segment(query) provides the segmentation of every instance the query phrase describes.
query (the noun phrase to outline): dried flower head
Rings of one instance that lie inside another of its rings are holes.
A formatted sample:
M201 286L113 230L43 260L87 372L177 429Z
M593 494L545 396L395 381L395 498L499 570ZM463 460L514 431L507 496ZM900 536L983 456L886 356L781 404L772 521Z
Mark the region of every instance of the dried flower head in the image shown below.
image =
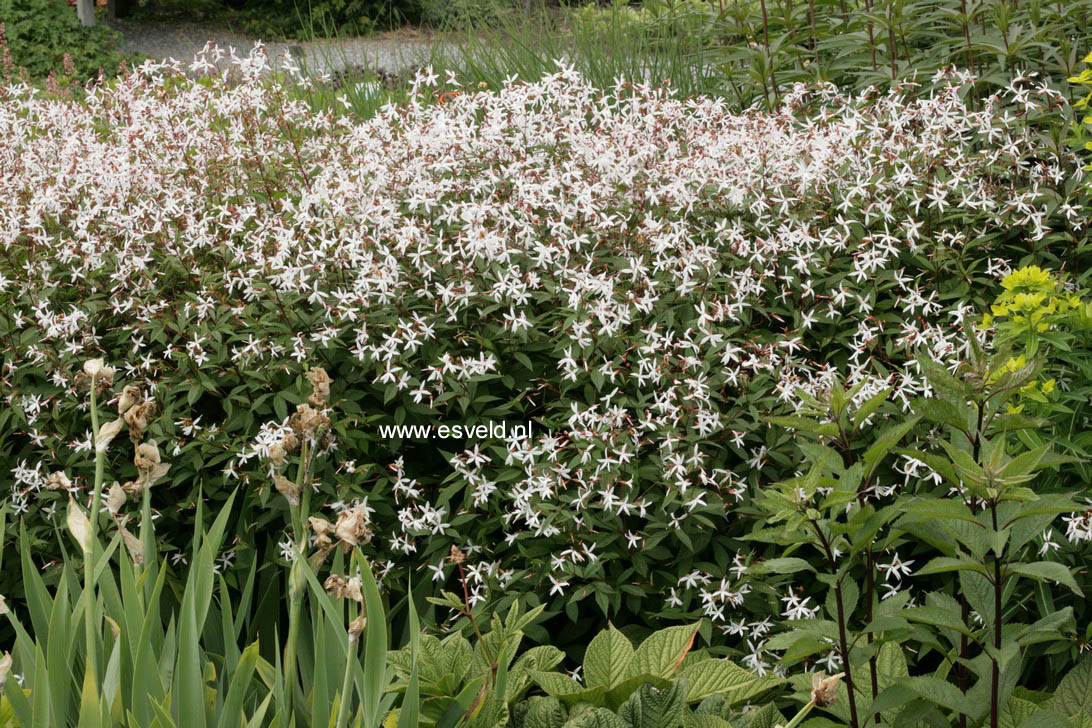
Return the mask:
M275 466L279 466L283 465L286 455L284 441L274 442L269 448L268 453L268 460Z
M322 367L315 367L308 371L306 376L312 386L313 390L308 399L309 403L321 409L326 406L330 391L330 384L332 381Z
M329 418L307 404L300 404L289 420L289 425L299 437L313 436L319 431L330 426Z
M119 415L124 415L130 408L141 403L144 399L142 390L137 384L128 384L123 390L118 400L117 407Z
M136 446L133 462L140 473L149 473L157 466L161 464L161 457L155 440L150 440Z
M452 544L449 555L449 561L454 564L460 564L464 562L466 558L466 554L460 549L456 545Z
M823 672L813 673L812 682L812 686L811 699L817 707L825 707L834 703L837 698L837 688L844 674L843 672L832 676L826 677Z
M45 478L45 486L47 490L53 490L58 491L71 489L72 485L71 481L63 471L56 471Z
M123 417L129 428L130 439L134 444L138 443L142 439L150 421L157 411L157 406L154 400L148 399L139 404L130 408L124 413Z
M366 618L362 613L350 623L348 630L348 638L350 644L355 644L366 627Z
M5 653L0 659L0 689L2 689L10 673L12 665L12 657L10 653Z
M280 494L284 496L290 507L297 507L300 503L300 489L294 482L280 474L276 473L273 477L275 487Z
M111 515L116 515L121 508L125 503L127 499L126 492L118 482L114 482L109 489L105 504L107 509Z
M123 420L119 418L101 426L95 441L95 448L96 452L105 452L112 441L120 432L124 424Z
M372 535L368 525L367 510L365 504L359 504L354 507L343 510L339 513L334 532L346 547L356 546L370 542Z
M143 542L124 527L119 524L118 528L124 544L134 564L139 565L144 564L144 547Z
M339 575L331 575L325 580L324 587L328 594L335 598L339 598L350 599L359 603L363 603L363 598L361 588L361 581L358 577L354 577L347 580Z
M116 373L115 369L106 365L103 359L99 358L86 361L83 366L83 372L89 377L92 382L105 382L107 385L111 384Z
M315 546L321 550L327 550L333 546L336 533L334 526L328 521L320 517L312 516L307 520L315 536Z

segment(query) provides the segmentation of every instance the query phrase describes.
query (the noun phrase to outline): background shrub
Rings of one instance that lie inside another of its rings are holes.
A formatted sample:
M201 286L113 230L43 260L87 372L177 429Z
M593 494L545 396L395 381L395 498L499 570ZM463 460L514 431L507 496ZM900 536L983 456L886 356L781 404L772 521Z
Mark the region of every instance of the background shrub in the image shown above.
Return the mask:
M17 66L25 67L31 77L44 78L51 72L64 73L64 56L68 54L74 67L74 73L80 81L96 77L100 69L111 75L115 74L124 56L116 50L120 35L102 23L87 29L81 25L73 9L63 0L0 0L0 21L3 25L12 62Z

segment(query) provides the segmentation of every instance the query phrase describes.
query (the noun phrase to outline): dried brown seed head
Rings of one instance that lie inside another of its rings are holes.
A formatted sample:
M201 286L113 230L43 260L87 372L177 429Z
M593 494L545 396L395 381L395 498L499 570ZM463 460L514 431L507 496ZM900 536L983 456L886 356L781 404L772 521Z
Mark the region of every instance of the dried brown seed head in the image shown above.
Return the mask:
M48 476L45 481L45 486L47 490L69 490L72 486L71 482L64 472L58 471Z
M464 562L466 558L466 554L455 545L452 544L449 556L449 561L454 564L460 564Z
M121 508L126 503L127 499L126 492L118 482L114 482L109 489L105 504L107 509L111 515L116 515Z
M307 401L320 409L326 405L329 396L331 380L324 369L320 367L316 367L308 371L306 376L312 386L313 390Z
M285 497L291 507L299 506L300 500L300 490L295 483L278 473L273 476L275 486L279 493Z
M139 386L135 384L130 384L125 387L119 397L117 407L119 414L123 415L130 409L143 401L143 394Z
M313 408L308 404L300 404L289 420L289 424L299 437L312 436L319 431L330 426L329 418Z
M364 615L360 615L350 623L348 631L348 636L350 644L356 643L366 627L366 619Z
M328 594L336 598L343 599L350 599L359 603L363 603L360 578L355 577L347 580L340 576L336 575L331 575L325 580L324 587Z
M83 366L83 372L90 378L92 382L105 382L107 385L112 384L116 371L113 367L106 366L103 359L97 358L85 362Z
M286 454L286 450L283 441L281 442L277 442L269 447L269 461L276 466L281 466L284 462Z
M142 541L136 537L124 527L119 525L119 531L125 546L134 564L139 565L144 564L144 546Z
M140 473L146 473L151 471L161 463L161 457L155 440L150 440L135 446L134 463Z
M356 546L370 542L372 534L368 526L367 509L362 503L354 507L344 510L339 513L335 529L336 536L348 547Z
M823 672L813 674L811 699L817 707L826 707L834 703L837 698L837 688L844 674L843 672L826 678Z

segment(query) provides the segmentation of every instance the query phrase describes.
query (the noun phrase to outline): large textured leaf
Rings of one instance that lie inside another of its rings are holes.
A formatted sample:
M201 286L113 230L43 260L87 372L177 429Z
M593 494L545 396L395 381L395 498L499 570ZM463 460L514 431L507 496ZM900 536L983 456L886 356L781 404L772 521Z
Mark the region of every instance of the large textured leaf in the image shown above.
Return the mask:
M1060 682L1051 701L1051 707L1056 711L1066 716L1073 716L1086 715L1092 717L1092 655L1084 659L1065 676Z
M1038 711L1038 706L1033 702L1014 697L1011 697L1006 706L999 716L999 724L1000 728L1018 728L1029 717L1033 714Z
M565 728L633 728L612 712L603 708L593 708L565 724Z
M563 705L554 697L534 697L529 702L528 709L523 721L523 728L561 728L566 721L566 714Z
M691 715L684 715L684 725L687 728L734 728L732 724L725 719L718 716L705 714Z
M784 718L773 703L767 703L766 705L746 715L750 721L745 724L747 728L774 728L778 725L784 722Z
M692 625L685 625L667 628L656 632L644 640L636 650L630 662L627 677L634 677L638 675L647 674L666 679L675 673L682 661L692 648L700 623Z
M626 679L634 653L634 649L628 638L610 624L607 630L600 632L589 644L584 657L583 670L585 682L588 688L606 687L611 689Z
M725 695L730 704L743 702L783 682L782 679L770 676L759 676L726 660L718 659L701 661L684 666L678 673L678 677L686 679L688 686L687 697L690 702L697 702L709 696L721 693Z
M585 688L569 676L554 672L537 671L532 674L532 678L547 695L557 697L576 695L585 691Z
M675 681L667 688L662 690L646 684L639 689L619 708L619 717L633 728L675 728L681 725L686 701L685 681Z
M1054 710L1040 710L1027 717L1023 722L1019 724L1018 728L1085 728L1086 724L1081 722L1079 718L1075 720L1069 720Z

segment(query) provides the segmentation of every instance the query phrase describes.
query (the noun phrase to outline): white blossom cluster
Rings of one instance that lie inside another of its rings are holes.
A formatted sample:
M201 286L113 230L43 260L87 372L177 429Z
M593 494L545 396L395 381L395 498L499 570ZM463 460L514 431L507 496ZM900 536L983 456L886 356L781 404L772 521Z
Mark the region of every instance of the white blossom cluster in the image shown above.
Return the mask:
M959 324L973 311L938 294L936 280L956 275L951 263L970 249L991 251L1006 234L1039 241L1061 225L1083 226L1062 182L1082 173L1072 160L1042 149L1021 116L1061 103L1049 88L1028 77L973 108L962 100L963 76L939 76L928 93L906 88L852 99L831 88L795 88L778 112L733 113L715 98L678 99L661 89L621 83L609 93L598 92L570 70L494 92L463 89L426 72L417 77L414 100L362 120L315 110L262 76L267 60L260 48L236 62L235 75L188 82L179 65L147 63L112 86L93 87L81 103L51 101L23 85L0 89L0 297L5 313L5 369L0 384L32 433L47 403L10 387L11 375L40 376L71 390L73 363L124 342L123 376L151 380L315 360L324 350L350 351L362 382L437 411L510 370L526 342L553 364L525 393L560 425L498 450L459 452L450 464L467 497L442 503L397 464L390 496L395 517L376 532L391 558L417 553L422 540L443 538L466 513L496 518L499 534L471 579L478 588L490 573L512 575L504 558L524 540L546 538L560 544L535 576L554 594L565 594L601 566L599 538L612 531L634 553L681 530L709 528L760 476L771 455L764 430L738 399L756 387L791 405L798 387L818 393L841 371L865 398L889 385L902 403L929 391L906 355L921 345L942 361L960 353ZM726 562L718 574L699 566L670 590L670 602L700 610L727 629L750 587ZM270 425L237 448L234 468L260 458L283 426ZM41 488L41 470L23 462L12 487L24 504ZM789 595L785 613L805 617L816 605ZM931 477L922 463L904 462L906 478ZM221 53L210 51L193 65L210 68ZM1000 257L990 263L993 276L1009 264Z

